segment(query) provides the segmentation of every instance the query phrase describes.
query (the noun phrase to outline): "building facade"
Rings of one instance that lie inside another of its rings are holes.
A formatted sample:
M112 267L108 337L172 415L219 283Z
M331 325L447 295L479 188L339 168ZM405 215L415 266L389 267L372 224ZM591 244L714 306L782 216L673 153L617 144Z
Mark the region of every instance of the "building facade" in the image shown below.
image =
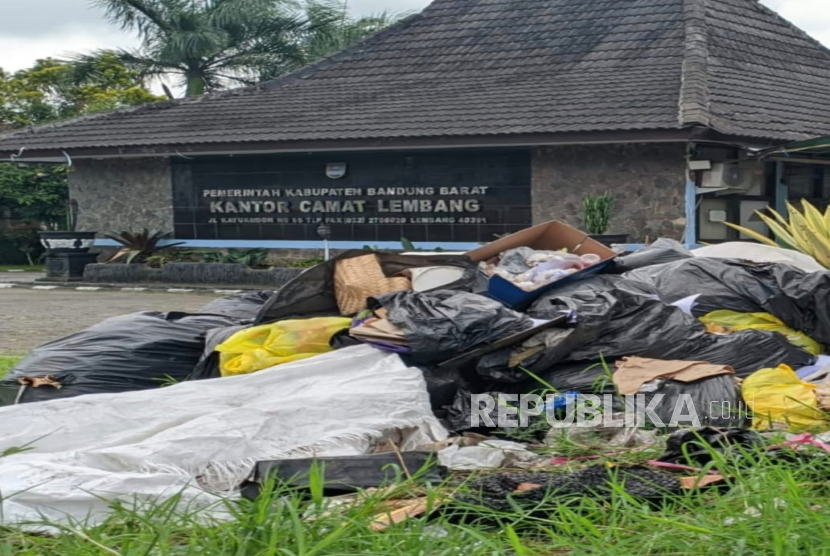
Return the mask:
M345 51L293 74L258 86L124 110L0 136L0 153L18 161L71 164L70 187L81 229L107 232L147 228L172 232L176 239L204 247L313 247L321 242L316 230L323 221L331 227L334 244L398 246L402 237L425 246L467 247L552 218L582 227L582 201L587 194L611 193L616 203L608 233L628 234L635 243L667 236L692 242L740 239L721 222L730 221L764 230L753 211L804 195L822 202L826 195L823 168L752 161L754 150L830 133L830 51L754 0L437 0L429 8Z

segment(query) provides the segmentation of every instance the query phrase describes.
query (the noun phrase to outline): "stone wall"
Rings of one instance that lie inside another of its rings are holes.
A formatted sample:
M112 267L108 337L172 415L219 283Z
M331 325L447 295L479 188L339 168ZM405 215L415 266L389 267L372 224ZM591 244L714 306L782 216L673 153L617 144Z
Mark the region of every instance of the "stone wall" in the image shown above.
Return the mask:
M681 239L686 225L685 210L685 144L620 144L614 145L598 145L543 147L534 149L532 162L533 217L535 224L556 219L584 230L581 201L585 195L609 192L615 197L616 205L607 234L628 233L633 241L640 242L665 237Z
M240 264L208 263L168 263L160 269L154 269L142 264L89 264L84 269L84 281L92 283L121 284L136 284L151 283L189 285L240 286L257 286L271 288L281 287L300 275L304 269L292 268L252 269Z
M104 233L125 231L134 232L147 228L153 231L173 232L172 183L170 159L164 158L138 158L129 159L77 160L69 176L70 196L78 205L78 230Z

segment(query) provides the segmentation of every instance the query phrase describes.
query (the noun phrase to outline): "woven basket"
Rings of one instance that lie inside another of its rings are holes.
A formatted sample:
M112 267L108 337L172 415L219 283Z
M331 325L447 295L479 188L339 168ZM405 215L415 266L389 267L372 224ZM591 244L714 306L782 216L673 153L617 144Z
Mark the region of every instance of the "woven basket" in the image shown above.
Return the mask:
M341 315L353 315L367 308L367 298L399 291L406 291L411 289L411 281L407 278L387 278L384 274L376 256L371 254L368 255L346 259L337 262L334 274L335 293Z

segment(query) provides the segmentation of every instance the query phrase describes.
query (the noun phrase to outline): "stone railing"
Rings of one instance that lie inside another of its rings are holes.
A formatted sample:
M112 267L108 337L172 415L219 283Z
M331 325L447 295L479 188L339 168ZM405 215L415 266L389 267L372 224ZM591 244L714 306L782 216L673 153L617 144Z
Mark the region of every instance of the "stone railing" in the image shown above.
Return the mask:
M216 263L169 263L158 269L140 264L90 264L84 268L84 282L95 283L126 284L141 284L145 283L226 286L260 286L269 288L280 287L302 273L304 269L292 268L276 268L264 270L256 270L240 264Z

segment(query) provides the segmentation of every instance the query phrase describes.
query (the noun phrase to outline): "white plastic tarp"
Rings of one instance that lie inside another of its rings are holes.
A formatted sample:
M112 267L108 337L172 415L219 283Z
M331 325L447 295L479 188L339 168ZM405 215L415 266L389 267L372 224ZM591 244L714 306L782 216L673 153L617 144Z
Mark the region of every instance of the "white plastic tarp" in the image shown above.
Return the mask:
M298 457L366 454L375 439L404 433L402 450L444 439L447 433L433 415L421 370L406 367L397 355L384 353L365 345L346 349L248 375L181 384L156 390L108 395L94 395L0 409L0 451L30 446L31 451L0 458L0 487L4 524L47 520L57 523L80 520L93 524L102 521L110 512L108 502L118 500L131 505L166 499L181 493L181 503L191 510L206 508L221 516L220 494L230 494L250 473L256 461Z
M738 259L761 263L782 263L797 267L807 272L826 271L813 257L793 250L774 247L757 243L743 242L729 242L720 244L712 245L693 250L692 253L697 257L704 257L720 259Z

